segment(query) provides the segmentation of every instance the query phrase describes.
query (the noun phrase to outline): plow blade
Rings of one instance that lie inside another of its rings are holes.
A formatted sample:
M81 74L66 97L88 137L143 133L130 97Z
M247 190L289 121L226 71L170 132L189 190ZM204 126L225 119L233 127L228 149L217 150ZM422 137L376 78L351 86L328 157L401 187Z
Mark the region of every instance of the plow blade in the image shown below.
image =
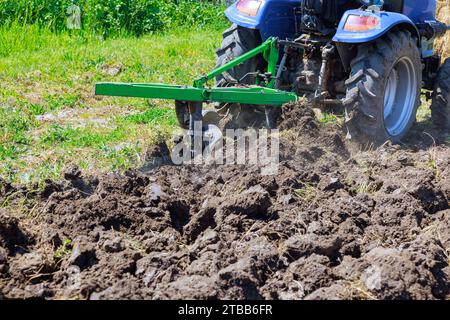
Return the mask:
M167 99L183 101L206 102L233 103L260 105L269 105L280 106L289 102L297 101L298 97L294 93L268 88L258 86L242 87L228 87L198 88L185 86L161 84L119 83L98 83L96 86L96 95L110 96L131 97L153 99Z

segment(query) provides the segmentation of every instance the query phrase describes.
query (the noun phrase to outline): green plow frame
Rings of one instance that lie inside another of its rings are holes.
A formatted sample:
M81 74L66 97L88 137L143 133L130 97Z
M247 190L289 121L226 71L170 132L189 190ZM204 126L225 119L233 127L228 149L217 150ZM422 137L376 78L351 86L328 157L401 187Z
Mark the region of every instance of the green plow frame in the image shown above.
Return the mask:
M278 58L279 60L278 42L278 38L269 38L264 43L241 56L212 71L206 75L194 80L193 86L185 86L164 84L126 83L97 83L95 91L96 95L160 99L168 99L191 102L205 102L236 103L256 105L265 105L280 106L289 102L295 101L299 98L293 93L288 92L275 89ZM214 79L215 77L247 60L252 58L261 53L268 64L267 71L264 75L264 81L258 81L254 86L240 87L207 87L208 82Z

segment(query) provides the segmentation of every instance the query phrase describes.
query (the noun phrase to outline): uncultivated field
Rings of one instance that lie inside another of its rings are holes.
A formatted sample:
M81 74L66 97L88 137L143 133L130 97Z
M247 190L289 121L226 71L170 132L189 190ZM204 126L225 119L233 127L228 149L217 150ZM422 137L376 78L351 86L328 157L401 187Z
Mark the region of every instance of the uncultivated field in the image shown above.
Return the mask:
M195 76L213 68L215 49L220 41L221 32L215 29L182 31L174 31L161 35L150 35L139 38L130 37L103 39L95 36L62 34L58 35L34 26L0 29L0 176L9 181L41 184L46 178L59 178L66 164L74 164L89 172L122 171L130 166L140 164L146 147L156 141L169 138L176 124L171 102L118 98L98 98L94 96L94 83L100 81L151 82L190 84Z

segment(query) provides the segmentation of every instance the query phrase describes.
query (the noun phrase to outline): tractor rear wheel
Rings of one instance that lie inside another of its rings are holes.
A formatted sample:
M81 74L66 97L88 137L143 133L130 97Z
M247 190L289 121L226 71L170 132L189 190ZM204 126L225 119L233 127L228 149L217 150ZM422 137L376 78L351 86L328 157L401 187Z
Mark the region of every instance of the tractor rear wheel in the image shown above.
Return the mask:
M395 143L400 142L415 122L417 110L420 103L420 99L422 76L422 68L420 54L416 41L409 32L401 30L400 31L390 32L385 36L371 43L360 45L356 56L351 63L351 76L346 82L347 90L346 121L349 137L362 142L370 142L377 146L389 140Z
M448 58L441 67L439 71L433 95L432 103L431 107L432 117L433 124L439 128L446 130L450 130L450 58Z
M223 39L221 48L216 51L217 57L216 68L221 66L229 62L260 45L262 41L259 31L242 27L234 24L223 33ZM235 104L220 104L216 106L221 117L220 125L222 129L229 128L259 127L265 124L265 115L263 107ZM223 87L235 86L239 84L255 84L255 72L264 70L265 66L265 62L262 56L259 55L244 62L219 76L216 77L216 86Z

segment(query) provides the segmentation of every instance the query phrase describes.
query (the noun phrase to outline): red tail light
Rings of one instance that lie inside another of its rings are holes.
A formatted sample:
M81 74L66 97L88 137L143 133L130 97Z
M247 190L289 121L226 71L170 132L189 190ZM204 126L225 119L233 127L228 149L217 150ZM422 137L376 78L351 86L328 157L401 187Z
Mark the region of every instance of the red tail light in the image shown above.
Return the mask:
M239 0L238 4L237 5L237 10L247 15L252 16L256 16L259 10L262 3L262 1L260 0Z
M375 16L365 16L353 15L349 15L345 24L344 29L345 31L358 32L362 32L372 30L377 28L380 27L380 18L379 18Z

